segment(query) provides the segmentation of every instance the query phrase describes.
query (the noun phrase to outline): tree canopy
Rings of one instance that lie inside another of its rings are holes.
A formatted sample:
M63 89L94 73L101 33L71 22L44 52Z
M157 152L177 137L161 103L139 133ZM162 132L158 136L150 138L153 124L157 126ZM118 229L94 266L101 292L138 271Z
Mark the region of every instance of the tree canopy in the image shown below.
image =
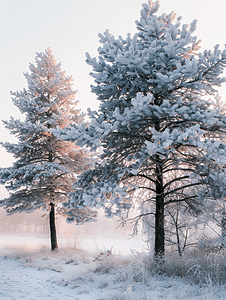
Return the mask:
M200 41L193 34L196 28L196 19L189 25L180 23L181 19L174 13L158 15L159 1L155 2L150 1L143 5L140 19L137 23L137 33L132 37L128 34L127 38L116 38L108 31L99 35L102 46L98 48L99 58L91 58L88 53L86 62L94 69L91 75L96 83L91 88L100 101L99 111L88 112L91 119L90 126L75 126L69 130L58 129L58 134L66 140L76 141L77 145L86 146L94 151L100 146L102 150L99 162L92 168L82 174L76 184L76 190L66 205L69 210L75 206L104 207L107 216L120 215L129 211L135 201L149 207L146 213L140 214L138 219L150 213L155 215L155 255L164 255L165 235L164 226L165 214L164 209L174 203L184 203L190 211L197 214L216 199L225 197L226 175L225 169L226 157L226 146L224 142L226 118L222 110L216 107L211 98L226 79L222 77L226 62L226 50L221 51L217 44L212 51L200 52Z
M0 183L5 185L6 189L11 193L9 197L0 201L1 206L3 206L8 214L12 214L19 211L31 212L40 208L48 209L49 204L58 206L58 213L66 212L60 203L69 200L68 193L72 191L72 185L76 179L76 176L90 166L90 160L85 150L80 148L69 141L63 141L54 136L51 130L57 127L63 128L72 124L79 124L85 119L76 107L75 92L72 87L72 78L65 75L65 72L61 71L61 64L56 62L51 50L48 48L44 53L37 53L35 63L29 65L30 73L24 74L28 84L28 88L21 91L11 92L13 102L26 117L23 121L14 119L12 116L9 121L3 121L6 128L18 139L18 143L0 143L6 150L6 151L13 154L15 161L11 167L0 169ZM95 217L95 213L91 212L89 208L76 208L77 222L82 223Z

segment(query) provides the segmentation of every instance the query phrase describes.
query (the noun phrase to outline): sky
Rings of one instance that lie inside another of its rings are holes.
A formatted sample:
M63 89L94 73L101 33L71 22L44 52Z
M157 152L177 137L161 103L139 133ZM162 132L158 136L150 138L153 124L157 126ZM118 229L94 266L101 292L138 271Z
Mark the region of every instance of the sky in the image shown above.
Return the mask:
M93 82L89 74L92 70L85 62L85 52L89 52L92 57L96 57L99 44L98 33L102 33L108 28L113 35L126 37L127 33L135 34L136 30L135 21L140 18L141 5L148 2L148 0L53 0L0 0L0 9L1 13L0 24L0 34L1 38L0 51L0 119L7 120L12 116L16 118L21 118L20 112L13 104L11 100L10 91L17 91L27 87L27 83L23 75L24 72L28 72L29 62L34 63L37 52L42 52L50 46L57 61L62 63L62 70L65 70L67 75L72 75L74 82L74 89L78 91L75 98L79 101L79 108L86 113L86 108L97 109L98 105L95 95L91 93L90 86ZM201 51L208 49L212 50L215 44L219 44L222 50L226 42L226 20L225 16L226 0L192 0L188 1L176 0L160 0L160 9L158 13L169 13L174 10L178 16L182 16L182 23L190 24L194 18L198 20L197 28L195 35L202 40ZM13 157L0 146L0 167L6 167L10 165ZM8 131L0 122L0 141L15 141ZM226 87L220 89L222 99L226 98Z

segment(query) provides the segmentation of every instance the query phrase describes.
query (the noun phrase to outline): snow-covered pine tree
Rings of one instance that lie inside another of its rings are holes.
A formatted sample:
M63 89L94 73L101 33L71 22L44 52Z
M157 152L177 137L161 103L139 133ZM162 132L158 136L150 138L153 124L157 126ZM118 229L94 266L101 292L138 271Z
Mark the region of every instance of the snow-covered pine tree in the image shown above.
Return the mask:
M6 151L13 154L15 161L11 167L0 169L0 183L5 185L6 189L10 192L9 198L4 199L0 202L8 214L12 214L18 212L30 212L42 208L47 209L50 205L50 216L51 250L57 249L57 239L56 235L54 211L56 206L58 212L64 214L64 210L61 203L68 200L68 193L72 191L72 185L79 173L86 170L89 166L89 161L87 153L79 147L70 142L61 140L57 138L52 134L51 129L58 127L63 128L73 123L79 124L85 119L76 107L75 92L72 88L72 78L65 75L65 72L61 71L61 64L56 62L51 50L49 48L43 53L37 53L35 64L29 64L30 73L24 74L28 84L28 88L18 92L11 92L13 102L25 116L25 121L17 120L11 117L9 121L3 121L4 125L12 134L18 138L18 143L0 143L6 150ZM96 215L88 208L79 208L75 207L77 218L77 222L80 223L93 219Z
M214 50L198 53L200 41L192 34L196 28L196 20L189 25L180 23L181 17L177 18L174 12L157 16L160 1L154 2L150 1L142 6L140 21L136 21L138 32L132 38L129 34L125 40L121 36L117 39L107 31L99 36L103 46L98 49L99 54L98 59L92 58L87 53L87 63L93 67L92 76L97 84L91 88L100 101L99 111L89 112L91 122L89 126L74 127L69 131L58 129L58 135L64 135L65 140L76 140L77 145L85 145L93 150L102 147L99 164L81 175L76 185L77 189L66 205L69 211L79 204L91 207L104 206L107 216L122 215L132 207L133 201L138 201L150 209L137 216L137 220L152 213L155 217L155 258L165 254L164 209L176 202L186 205L197 214L202 211L205 203L225 196L226 176L225 166L226 160L226 146L220 137L226 133L225 126L226 122L225 115L212 107L211 100L206 101L225 80L221 76L226 65L226 50L219 50L219 45L215 46ZM143 191L141 199L139 191Z

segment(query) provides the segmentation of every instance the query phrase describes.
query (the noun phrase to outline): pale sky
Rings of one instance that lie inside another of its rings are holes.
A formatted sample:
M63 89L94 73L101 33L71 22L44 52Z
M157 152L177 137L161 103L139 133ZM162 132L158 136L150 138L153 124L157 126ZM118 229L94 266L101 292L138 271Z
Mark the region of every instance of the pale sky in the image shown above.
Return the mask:
M92 57L97 55L97 48L100 47L98 33L102 33L107 29L116 36L121 35L125 38L128 32L134 34L136 30L135 21L140 18L141 3L149 2L144 0L29 0L0 0L0 35L1 39L0 48L0 119L8 120L11 115L17 119L21 116L18 109L11 103L10 91L16 91L28 87L23 73L28 71L29 62L34 63L36 52L42 52L50 46L57 61L62 63L62 70L65 70L67 75L72 75L74 82L74 89L78 91L76 98L80 101L79 107L85 112L88 107L95 109L99 106L94 94L90 93L90 85L93 79L88 75L92 68L85 63L85 52L89 52ZM225 14L226 0L160 0L160 8L159 13L169 13L173 10L179 16L183 16L181 23L189 23L194 19L198 20L196 35L202 40L201 51L205 49L212 49L217 42L222 50L226 41L226 19ZM0 145L0 167L8 167L12 160L12 156L6 152ZM0 123L0 141L12 141L9 131ZM222 97L226 99L226 85L220 92Z

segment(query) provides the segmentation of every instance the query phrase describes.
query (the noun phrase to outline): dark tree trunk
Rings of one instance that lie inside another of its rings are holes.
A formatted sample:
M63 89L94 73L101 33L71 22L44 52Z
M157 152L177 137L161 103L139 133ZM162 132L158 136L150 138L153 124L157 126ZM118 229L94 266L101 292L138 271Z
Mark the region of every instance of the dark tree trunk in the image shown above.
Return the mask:
M221 232L222 242L222 247L225 248L226 246L226 214L225 210L222 214L221 224L222 234Z
M54 204L52 202L49 204L51 207L49 216L50 224L50 228L51 244L51 249L52 251L58 248L57 241L56 232L55 219Z
M163 182L162 165L161 161L158 157L156 165L156 202L155 223L155 255L156 259L160 259L164 257L165 251L165 243L164 222L164 203L163 186Z
M163 175L163 163L158 154L156 157L156 170L155 168L156 176L156 202L155 223L155 259L158 260L163 258L165 254L165 242L164 221L164 206ZM160 124L159 120L156 120L155 127L156 131L160 131ZM156 105L160 105L162 101L158 102L156 99L155 103Z

